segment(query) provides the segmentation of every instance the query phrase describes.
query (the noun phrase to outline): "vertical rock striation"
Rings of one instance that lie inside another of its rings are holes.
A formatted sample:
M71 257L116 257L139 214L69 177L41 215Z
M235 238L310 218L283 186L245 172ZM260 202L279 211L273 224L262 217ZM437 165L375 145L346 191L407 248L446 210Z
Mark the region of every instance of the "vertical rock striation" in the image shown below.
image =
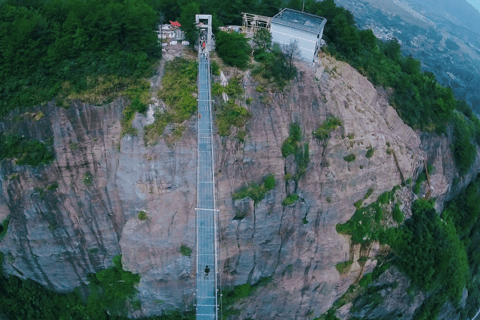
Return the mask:
M217 197L219 209L220 257L222 287L257 282L263 277L272 277L272 282L257 289L252 296L239 301L235 307L241 310L239 318L274 319L304 319L308 316L318 316L330 307L364 271L370 271L374 265L369 261L363 269L358 262L360 249L351 245L349 238L336 233L335 226L348 220L355 211L354 203L363 198L370 187L374 192L364 203L371 203L382 193L402 183L402 179L415 178L423 169L425 159L437 169L431 176L432 196L437 198L439 204L468 183L480 166L477 160L472 171L452 189L451 184L456 175L448 138L425 135L421 137L401 121L396 112L388 103L388 91L376 90L369 81L348 65L325 55L317 69L299 65L299 74L283 92L261 94L255 90L256 85L248 72L244 74L243 83L247 96L255 98L249 108L253 115L246 127L248 134L244 144L232 138L216 137L216 156ZM0 130L18 132L26 137L43 140L53 136L56 159L52 164L37 167L15 166L11 159L0 162L0 219L10 216L10 225L5 239L0 242L0 250L6 253L5 269L9 273L32 279L60 292L66 292L86 282L86 276L110 266L114 255L122 253L124 269L140 274L139 295L142 305L141 315L159 314L166 309L192 307L195 287L195 269L196 134L195 119L188 120L182 139L170 147L161 138L155 146L144 146L143 127L149 120L138 114L133 123L139 135L122 137L120 120L126 101L120 99L101 107L76 102L67 110L50 105L38 108L46 115L40 120L14 121L13 115L0 123ZM298 123L309 146L310 160L305 175L297 182L283 180L287 170L294 170L294 160L282 158L281 149L292 122ZM249 182L258 182L272 172L278 184L256 205L249 199L233 201L231 193ZM333 132L326 146L311 135L330 114L336 115L344 124ZM347 260L354 261L349 272L340 276L334 265ZM282 200L293 191L299 195L299 200L288 206L282 207ZM405 191L403 207L407 212L414 195ZM194 249L191 257L181 256L180 249L182 244ZM139 210L147 212L148 220L138 220ZM54 191L45 187L57 181L60 186ZM344 157L355 154L355 162L346 162ZM371 158L366 157L367 147L375 150Z

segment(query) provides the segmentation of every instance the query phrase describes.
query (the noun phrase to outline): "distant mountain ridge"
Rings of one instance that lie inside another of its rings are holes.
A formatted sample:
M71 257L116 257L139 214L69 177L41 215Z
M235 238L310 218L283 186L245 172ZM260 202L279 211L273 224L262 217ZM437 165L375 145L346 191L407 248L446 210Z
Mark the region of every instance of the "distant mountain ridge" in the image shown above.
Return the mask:
M422 8L427 11L441 15L453 22L455 22L479 34L480 36L480 13L471 4L464 0L406 0L406 2L410 3Z

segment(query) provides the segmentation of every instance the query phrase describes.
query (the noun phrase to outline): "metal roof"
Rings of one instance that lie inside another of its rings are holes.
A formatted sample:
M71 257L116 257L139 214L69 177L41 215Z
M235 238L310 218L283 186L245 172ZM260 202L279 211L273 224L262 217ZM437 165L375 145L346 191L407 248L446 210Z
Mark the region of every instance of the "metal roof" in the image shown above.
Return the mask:
M325 18L311 14L295 10L289 8L285 8L271 19L271 24L278 24L314 33L319 33L322 29L327 21Z

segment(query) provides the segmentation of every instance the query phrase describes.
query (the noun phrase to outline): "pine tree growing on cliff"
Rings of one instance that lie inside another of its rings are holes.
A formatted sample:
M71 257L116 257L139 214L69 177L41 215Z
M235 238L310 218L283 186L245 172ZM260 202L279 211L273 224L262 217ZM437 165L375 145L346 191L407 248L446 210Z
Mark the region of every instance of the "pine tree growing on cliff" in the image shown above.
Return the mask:
M181 15L179 19L180 24L182 25L182 29L185 33L185 40L190 42L190 45L193 46L198 36L198 30L196 26L195 19L195 15L200 12L199 4L195 2L190 3L185 5L181 8Z

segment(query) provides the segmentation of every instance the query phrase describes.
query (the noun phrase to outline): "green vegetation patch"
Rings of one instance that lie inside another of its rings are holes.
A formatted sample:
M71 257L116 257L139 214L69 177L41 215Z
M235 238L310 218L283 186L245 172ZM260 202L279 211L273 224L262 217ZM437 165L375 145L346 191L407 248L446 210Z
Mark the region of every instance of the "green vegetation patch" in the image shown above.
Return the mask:
M3 272L3 265L0 263L0 310L11 319L34 320L47 320L70 319L77 320L87 319L104 320L127 320L127 311L131 312L140 308L140 302L135 296L138 291L134 288L139 282L140 276L124 270L121 263L121 255L116 255L113 260L114 266L94 274L88 274L88 297L82 294L83 290L79 287L74 291L66 294L58 293L42 286L30 279L24 280L12 275L7 278ZM195 319L194 313L183 313L176 310L161 315L141 319L158 320L191 320ZM0 260L3 264L3 253L0 253Z
M369 188L366 193L364 197L365 200L369 198L373 192L374 190L373 188Z
M365 274L358 284L366 290L354 300L354 308L360 309L367 304L378 305L381 299L378 294L380 286L370 286L377 277L393 263L411 279L411 291L428 293L427 297L414 315L414 319L436 319L445 302L451 301L462 319L474 317L480 303L480 292L477 279L479 274L480 260L478 253L480 223L478 219L480 212L480 176L473 182L456 197L445 205L445 209L440 217L435 210L433 201L421 200L415 201L412 207L412 217L408 219L400 227L385 229L379 226L376 233L381 244L388 244L392 249L390 262L383 264L378 264L371 275ZM399 204L394 204L392 214L393 218L399 223L403 222L404 217L399 208ZM465 309L458 304L465 286L468 291L468 295ZM359 217L354 215L349 222L356 221ZM395 282L387 285L395 287ZM357 234L358 238L365 239L360 237L364 234ZM352 233L361 231L357 228ZM361 219L362 225L367 221ZM434 171L431 166L428 171Z
M214 60L212 60L211 63L211 70L212 74L216 76L220 76L221 74L220 69L220 65Z
M0 225L0 240L1 240L5 237L8 230L9 220L8 216L6 219L4 219ZM0 265L3 261L4 260L0 260Z
M296 194L289 194L282 202L282 206L286 206L294 204L299 198L300 197Z
M350 154L346 156L345 155L344 160L348 162L352 162L355 161L356 158L354 154Z
M420 173L417 179L413 188L413 192L416 194L419 194L421 187L423 183L423 182L427 181L427 177L425 171L421 172L423 173Z
M347 261L341 262L336 264L335 267L340 274L344 274L348 272L350 269L350 268L353 263L352 259Z
M162 88L159 92L159 96L166 104L169 108L174 122L180 123L189 118L193 115L197 107L197 103L193 94L196 90L196 85L198 70L198 63L199 62L180 58L176 58L173 60L168 62L165 67L165 74L162 80Z
M278 44L272 44L272 37L270 31L265 29L259 29L255 34L253 38L254 47L253 56L257 63L251 74L260 82L266 84L270 83L281 89L292 79L296 76L297 70L293 62L294 58L298 57L298 46L292 45L285 47L283 51ZM257 90L259 92L264 92L264 87L258 85Z
M169 134L164 136L165 141L168 147L173 148L176 142L180 140L182 140L181 139L186 128L186 126L182 124L175 124L171 130Z
M353 302L353 306L349 312L354 313L357 308L357 302L362 298L368 298L380 290L391 287L395 287L396 283L381 286L373 288L369 288L372 283L384 272L391 266L391 262L378 262L372 273L365 274L360 280L358 285L351 285L348 289L339 299L335 301L332 307L325 313L315 320L336 319L335 314L338 309L350 302ZM366 300L370 302L379 301L379 297L375 294L375 296ZM342 263L347 265L349 261ZM352 319L357 319L356 317L352 317Z
M89 78L89 85L86 89L79 91L75 91L69 83L64 83L55 100L57 106L68 108L70 104L75 100L81 100L96 105L100 105L112 102L116 98L122 96L127 98L131 101L137 100L144 105L148 104L150 100L150 95L149 91L151 83L143 79L111 75L103 76L100 76ZM151 72L147 72L144 76L149 76Z
M93 179L94 179L92 174L89 172L88 172L84 174L84 178L83 181L85 186L89 187L93 185Z
M368 159L372 157L374 153L375 149L371 147L367 150L365 157L366 155L366 159L367 157Z
M236 136L235 137L239 142L244 143L245 141L245 139L247 135L247 131L243 130L239 130Z
M398 188L400 187L396 186L391 190L393 191L387 191L383 193L378 197L377 201L381 204L387 204L394 201L394 197L396 190L400 189Z
M400 206L397 202L394 206L392 213L392 216L395 222L396 222L399 224L401 224L403 222L404 218L404 214L400 208Z
M226 102L228 103L223 104L216 108L216 114L215 121L218 131L221 136L226 136L230 135L231 131L230 132L231 125L239 128L243 127L251 117L251 114L246 108L236 105L232 99Z
M330 137L332 132L338 127L342 125L342 124L341 120L333 115L329 115L326 120L322 123L322 125L313 132L313 135L318 139L322 141L327 141Z
M233 308L232 305L236 302L242 299L250 296L258 289L267 285L272 282L272 277L262 277L253 286L248 283L227 288L222 291L222 297L223 313L223 317L227 317L229 315L237 315L240 313L239 310Z
M140 276L124 270L123 269L121 261L121 255L118 255L113 258L114 265L109 268L88 276L90 292L92 292L88 298L88 304L98 304L99 309L112 312L112 313L126 315L127 307L128 306L127 301L132 302L137 291L135 287L140 281Z
M365 207L361 207L361 200L355 204L357 209L354 214L350 219L350 220L342 224L337 224L336 227L337 232L341 234L351 235L351 241L355 244L368 244L373 241L378 240L384 233L384 218L390 209L388 202L394 198L395 193L398 189L398 187L394 187L391 191L383 193L382 195L378 197L377 201Z
M224 92L230 97L233 98L242 94L244 91L240 85L240 78L236 77L232 77L229 81L229 83L224 87L219 83L213 83L212 85L211 92L212 90L212 95L219 96Z
M361 199L357 201L354 203L354 206L358 209L360 209L363 204L363 200L365 199Z
M306 174L306 169L310 160L309 153L309 144L305 143L302 145L301 141L303 137L301 127L296 123L292 123L290 126L289 137L283 142L281 150L283 158L285 158L292 154L294 154L297 167L296 173L293 176L293 180L297 181Z
M240 95L244 92L244 91L240 85L240 78L238 77L232 77L229 81L225 88L225 92L228 96L233 97Z
M349 221L343 224L337 224L336 229L338 233L343 234L352 235L351 239L353 243L369 243L378 239L379 235L379 229L381 229L380 223L383 217L383 208L376 202L366 207L359 207Z
M222 95L222 94L225 90L225 89L220 83L214 82L216 83L213 83L211 88L211 92L213 96L218 96Z
M477 178L473 181L454 199L446 203L445 208L441 216L448 223L452 223L455 225L458 235L461 237L469 236L472 228L476 223L480 214L480 176L477 175Z
M459 113L455 113L454 118L454 137L453 152L456 164L458 168L461 176L462 175L466 174L474 162L476 155L476 147L473 141L473 138L475 134L475 129L480 130L480 125L476 128L474 127L473 122L469 121L464 115Z
M435 210L431 201L417 200L412 207L412 217L406 221L400 228L387 230L385 240L395 251L398 258L397 264L409 277L414 285L422 290L428 291L445 290L446 296L457 302L461 299L463 289L468 279L469 274L468 261L464 245L461 242L453 223L444 223Z
M142 210L143 211L139 211L138 214L138 219L142 221L148 220L148 216L146 212Z
M4 33L0 40L0 54L2 61L0 72L0 81L2 88L0 95L0 115L4 115L15 108L35 105L56 98L56 102L63 105L65 99L72 100L89 90L99 92L99 83L112 83L107 78L111 77L136 80L151 72L152 66L161 56L161 49L156 32L158 25L158 15L148 1L141 0L133 2L78 1L68 0L60 4L55 1L39 1L29 4L13 2L2 4L0 8L0 21ZM118 85L109 85L109 91L103 91L102 99L126 88Z
M372 273L367 273L369 274L366 274L360 279L359 284L361 287L365 288L369 286L373 281L372 277Z
M316 320L340 320L335 314L335 309L331 308L324 314L317 318L314 319Z
M50 164L55 158L53 146L53 139L49 139L45 142L42 141L24 138L16 134L2 134L0 137L0 161L4 159L15 159L15 164L20 165L26 165L37 166L41 164Z
M250 59L251 49L250 45L248 44L248 40L243 34L234 32L225 32L221 31L216 34L216 50L218 54L222 59L224 63L230 66L235 66L243 69L247 67L249 63Z
M480 220L478 219L480 203L479 191L480 185L480 180L478 174L476 179L470 183L468 187L460 193L457 197L446 204L446 208L442 214L442 218L449 224L454 224L458 235L462 240L467 252L469 268L469 278L466 285L468 292L465 308L460 308L460 319L473 318L476 314L480 305L480 255L478 255L478 248L480 245Z
M155 116L155 120L153 124L145 126L145 140L147 144L154 142L156 138L162 135L165 128L169 123L181 123L190 118L197 111L197 102L193 94L196 90L196 85L198 70L198 62L181 58L177 58L166 63L165 68L165 74L162 80L162 88L158 93L159 97L165 102L168 108L164 113L157 109Z
M56 182L54 182L51 184L47 186L47 190L50 191L56 191L56 190L59 186L58 182L54 181Z
M192 248L191 248L186 245L182 244L180 248L180 252L183 256L190 257L192 252Z
M286 52L282 51L278 44L274 44L272 48L268 50L255 50L254 55L255 60L259 62L252 71L251 73L254 78L265 85L270 84L277 87L278 90L283 90L286 84L297 75L297 70L293 62L293 57ZM265 91L265 86L259 85L255 90L260 93Z
M136 113L137 112L142 113L144 114L147 110L148 109L146 104L141 102L138 98L135 98L131 104L124 108L123 113L123 119L121 120L122 128L122 135L128 134L130 135L134 135L134 137L137 133L136 129L132 127L132 122Z
M291 154L295 154L298 148L298 144L301 140L302 138L302 134L300 126L296 123L292 123L290 126L289 136L284 142L282 145L282 156L285 158Z
M253 182L243 187L238 191L232 194L233 200L239 200L248 197L254 200L255 205L265 198L266 193L274 189L276 185L275 177L272 173L264 178L262 183L258 184Z

